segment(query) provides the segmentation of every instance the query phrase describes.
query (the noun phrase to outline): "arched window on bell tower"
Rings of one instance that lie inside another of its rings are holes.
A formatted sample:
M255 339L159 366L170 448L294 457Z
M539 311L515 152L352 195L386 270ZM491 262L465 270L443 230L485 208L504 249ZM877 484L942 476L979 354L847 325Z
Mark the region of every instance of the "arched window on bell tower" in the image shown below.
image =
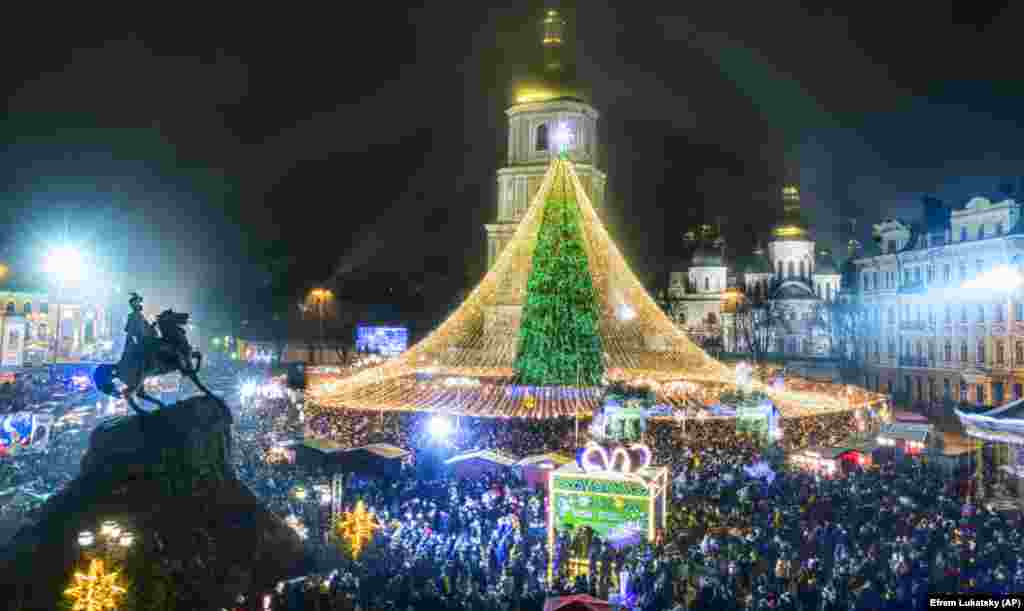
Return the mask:
M541 123L536 130L536 144L535 151L545 151L549 150L548 127L546 123Z

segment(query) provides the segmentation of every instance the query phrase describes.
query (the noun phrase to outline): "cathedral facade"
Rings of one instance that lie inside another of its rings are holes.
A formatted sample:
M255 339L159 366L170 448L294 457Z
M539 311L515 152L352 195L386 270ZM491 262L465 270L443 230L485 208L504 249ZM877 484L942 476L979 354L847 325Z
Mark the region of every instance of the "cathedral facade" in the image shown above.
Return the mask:
M723 243L699 243L685 267L671 271L666 298L668 310L678 325L703 345L737 353L750 352L747 335L739 329L752 323L737 318L750 315L750 303L756 303L760 313L759 323L768 327L768 351L787 355L828 356L833 348L827 305L837 299L842 288L841 275L828 250L818 250L808 227L801 216L799 192L795 185L783 188L784 218L773 229L767 250L757 246L750 255L730 264L726 259Z

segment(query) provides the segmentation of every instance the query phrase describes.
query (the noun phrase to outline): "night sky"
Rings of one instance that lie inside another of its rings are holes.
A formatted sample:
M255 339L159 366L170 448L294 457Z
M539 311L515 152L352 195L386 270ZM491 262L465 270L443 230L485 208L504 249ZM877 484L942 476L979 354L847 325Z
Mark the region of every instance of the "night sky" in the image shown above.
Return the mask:
M200 311L212 319L257 317L266 299L267 260L274 259L283 290L300 292L341 270L341 281L376 273L438 273L437 300L483 273L484 224L495 217L495 173L505 155L508 85L536 57L542 1L493 10L480 3L434 3L423 9L392 2L304 11L280 4L223 13L186 11L106 15L94 11L9 20L1 41L7 111L0 123L3 255L23 267L37 264L48 244L61 234L93 251L98 262L161 304ZM600 119L604 169L609 173L608 223L634 267L653 280L682 249L680 237L688 225L724 216L730 244L741 252L768 228L782 209L777 192L786 176L800 179L806 212L823 244L836 246L845 238L842 219L856 216L861 239L882 216L916 217L919 197L929 193L955 204L1024 174L1021 118L1024 92L1018 61L1021 11L956 13L940 2L916 3L911 13L892 2L850 14L779 0L773 2L657 3L562 3L582 80L589 84ZM648 12L666 5L679 14Z

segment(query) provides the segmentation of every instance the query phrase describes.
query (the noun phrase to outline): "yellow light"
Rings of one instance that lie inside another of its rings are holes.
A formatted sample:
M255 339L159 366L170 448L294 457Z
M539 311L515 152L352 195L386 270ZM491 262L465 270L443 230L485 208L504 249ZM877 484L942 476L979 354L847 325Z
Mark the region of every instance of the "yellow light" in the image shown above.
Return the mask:
M318 299L329 299L333 297L333 293L330 289L317 288L312 290L310 294L313 298Z
M345 512L341 518L336 524L335 530L339 537L346 539L349 543L353 558L357 558L366 544L372 539L374 530L378 530L381 526L372 512L367 511L363 501L359 500L352 512Z
M802 228L794 226L788 226L784 227L775 228L774 233L775 235L781 237L792 237L801 236L805 234L805 230Z
M570 160L553 159L514 234L490 270L460 306L438 328L399 357L349 376L310 375L307 403L321 410L426 411L473 416L547 418L593 412L601 403L601 393L598 387L584 387L565 394L555 387L526 392L515 386L513 365L518 346L518 322L501 320L502 313L525 302L526 286L543 214L548 198L575 197L578 204L583 242L601 313L601 328L608 380L631 383L643 379L657 384L690 383L708 385L708 393L717 395L724 386L735 386L735 372L709 356L667 317L638 280L600 220ZM755 382L754 389L767 391L786 417L813 415L852 409L825 392L774 392ZM430 379L434 376L480 379L480 385L451 387ZM618 339L636 336L638 330L659 342L657 349L647 348L643 342L625 342ZM628 303L635 316L625 322L616 315L620 303ZM665 390L663 396L686 395Z
M107 574L103 561L99 559L92 559L87 573L78 572L74 573L74 584L63 593L72 603L71 611L102 611L117 610L119 601L126 591L118 582L119 571L112 571Z
M550 90L538 89L525 89L518 92L516 96L516 103L520 104L533 102L546 101L558 97L556 93Z

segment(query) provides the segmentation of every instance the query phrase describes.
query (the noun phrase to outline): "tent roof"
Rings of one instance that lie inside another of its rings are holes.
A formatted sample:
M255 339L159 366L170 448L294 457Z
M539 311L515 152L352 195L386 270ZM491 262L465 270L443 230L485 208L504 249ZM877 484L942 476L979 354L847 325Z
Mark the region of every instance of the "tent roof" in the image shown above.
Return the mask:
M384 443L376 443L350 449L348 452L356 452L358 451L370 453L382 458L391 459L399 459L411 455L409 451L403 449L393 445Z
M557 597L550 597L545 602L544 611L554 611L583 608L593 611L610 611L616 607L610 603L593 597L588 594Z
M706 354L662 312L627 264L598 217L571 162L553 158L537 192L512 237L491 270L455 312L431 334L396 359L346 378L326 376L311 378L308 391L311 402L323 407L374 410L419 410L485 416L552 417L592 411L600 399L598 389L550 387L534 390L515 385L513 367L519 343L519 319L541 223L550 194L576 199L587 264L598 298L600 335L605 358L606 377L610 380L648 378L661 381L682 380L733 382L731 370ZM472 380L468 385L442 384L447 377ZM473 379L487 384L474 386Z
M525 457L517 463L521 466L529 466L539 464L546 462L551 462L559 466L570 463L573 459L562 454L556 453L546 453L542 454L538 454Z
M446 459L445 464L450 465L476 459L494 463L507 467L515 466L518 461L514 458L502 453L491 450L479 450L465 453Z

